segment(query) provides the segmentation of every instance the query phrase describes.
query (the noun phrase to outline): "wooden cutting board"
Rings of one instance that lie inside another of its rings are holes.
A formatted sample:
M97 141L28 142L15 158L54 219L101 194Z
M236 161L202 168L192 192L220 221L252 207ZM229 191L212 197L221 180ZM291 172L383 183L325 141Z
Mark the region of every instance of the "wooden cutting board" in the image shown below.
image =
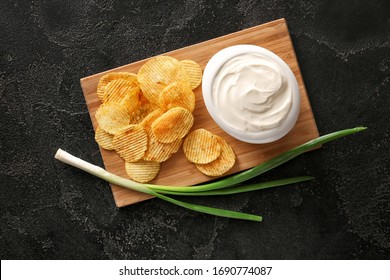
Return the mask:
M237 156L236 164L226 175L250 168L294 147L319 136L318 131L293 47L285 19L280 19L200 43L166 53L164 53L179 60L188 59L196 61L203 69L211 57L220 50L229 46L240 44L251 44L260 46L268 49L280 56L291 68L298 81L301 97L301 108L298 120L294 128L283 138L273 143L267 144L250 144L238 141L222 131L209 115L202 98L201 85L195 90L196 98L196 105L194 113L195 121L192 129L203 128L224 138L233 148ZM160 174L150 183L170 185L191 185L215 179L202 174L184 156L182 149L181 149L167 161L162 164ZM100 105L96 92L97 85L100 77L109 72L118 71L125 71L137 73L139 69L148 59L145 59L107 71L87 77L81 79L81 85L89 111L94 129L98 126L94 116L97 109ZM114 198L118 207L129 205L150 198L150 196L113 185L111 185ZM124 161L113 151L108 151L100 149L106 170L120 176L127 177L124 167Z

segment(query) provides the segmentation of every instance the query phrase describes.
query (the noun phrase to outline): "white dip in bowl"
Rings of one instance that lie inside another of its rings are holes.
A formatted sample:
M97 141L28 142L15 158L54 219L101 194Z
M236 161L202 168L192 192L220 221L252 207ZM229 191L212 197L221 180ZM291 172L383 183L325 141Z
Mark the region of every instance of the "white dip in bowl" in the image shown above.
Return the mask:
M219 126L227 133L239 140L250 143L267 143L278 140L289 132L296 123L300 109L300 97L298 84L294 75L286 63L278 56L269 50L253 45L236 45L224 49L215 54L207 64L203 74L202 87L204 102L209 113Z

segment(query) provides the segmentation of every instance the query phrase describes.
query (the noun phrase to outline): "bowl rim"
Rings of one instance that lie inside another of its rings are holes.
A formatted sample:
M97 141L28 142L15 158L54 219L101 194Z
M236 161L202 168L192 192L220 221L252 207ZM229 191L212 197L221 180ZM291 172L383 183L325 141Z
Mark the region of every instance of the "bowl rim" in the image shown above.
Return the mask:
M233 137L241 141L249 143L258 144L270 143L279 139L286 135L294 126L298 118L300 110L300 93L298 83L295 76L289 66L279 56L267 49L256 45L241 44L228 47L221 50L214 54L208 62L203 72L202 85L202 92L203 98L206 108L210 115L220 128ZM242 132L238 131L232 127L225 121L221 119L213 102L212 97L212 87L215 76L217 75L221 67L229 60L234 57L246 53L255 53L260 54L272 60L277 63L284 73L289 84L292 90L292 106L290 111L284 122L279 126L266 131L256 132Z

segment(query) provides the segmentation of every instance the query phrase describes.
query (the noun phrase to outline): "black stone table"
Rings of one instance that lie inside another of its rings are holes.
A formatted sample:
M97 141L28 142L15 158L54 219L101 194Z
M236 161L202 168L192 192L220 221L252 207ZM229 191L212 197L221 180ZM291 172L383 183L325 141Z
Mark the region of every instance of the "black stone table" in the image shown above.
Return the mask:
M389 259L390 253L390 25L390 1L301 1L144 1L96 0L92 1L50 0L42 1L2 0L0 7L0 209L0 255L2 259L272 259ZM80 78L157 54L237 31L282 17L286 18L319 129L321 134L360 125L369 127L366 132L327 144L323 148L306 154L252 181L268 180L300 175L316 176L315 181L230 197L185 199L193 202L263 215L265 221L258 223L218 218L185 210L155 199L120 209L116 208L107 183L53 159L55 151L60 147L88 161L103 166L79 82Z

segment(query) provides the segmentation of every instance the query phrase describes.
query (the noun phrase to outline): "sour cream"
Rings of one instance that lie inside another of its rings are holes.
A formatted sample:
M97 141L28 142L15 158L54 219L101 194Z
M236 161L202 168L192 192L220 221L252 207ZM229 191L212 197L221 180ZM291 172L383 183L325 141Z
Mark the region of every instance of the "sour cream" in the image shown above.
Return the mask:
M205 69L203 79L203 95L206 106L210 114L220 127L235 138L250 143L265 143L277 140L289 132L296 122L299 112L300 99L298 85L294 75L285 62L272 52L257 46L247 45L238 45L224 49L212 57Z

